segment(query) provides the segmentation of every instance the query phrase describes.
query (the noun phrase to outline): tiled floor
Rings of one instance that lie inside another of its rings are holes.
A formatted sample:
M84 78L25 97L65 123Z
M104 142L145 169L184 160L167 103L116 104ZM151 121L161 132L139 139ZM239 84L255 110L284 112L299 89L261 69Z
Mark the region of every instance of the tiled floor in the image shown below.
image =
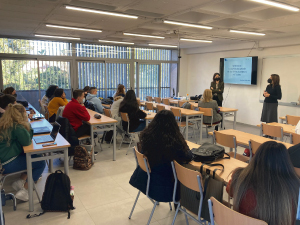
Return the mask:
M28 213L28 203L18 201L17 211L13 211L12 203L8 201L4 208L4 212L7 225L28 224L49 224L58 225L63 224L82 225L86 224L109 225L137 225L146 224L150 214L153 205L147 197L141 194L133 214L131 220L127 219L138 191L128 183L131 176L136 166L135 160L131 151L126 155L128 145L124 144L122 149L117 151L117 160L112 162L112 145L104 144L103 151L99 152L94 166L88 171L82 171L74 170L70 166L70 177L72 185L75 186L75 197L74 206L77 208L71 212L71 218L67 220L67 213L58 213L50 212L36 218L26 219ZM155 211L151 224L154 225L170 225L174 216L174 210L170 211L168 204L162 202ZM259 135L259 131L257 127L250 126L238 123L236 129ZM44 189L45 181L49 173L46 167L42 178L37 185L38 190L41 196ZM13 192L11 185L13 178L6 181L5 187L6 193ZM179 213L175 224L185 224L185 219L181 212ZM63 161L55 160L55 169L63 169ZM35 214L42 211L35 195ZM226 122L226 128L232 128L232 122ZM206 138L205 132L203 132L203 142L212 140ZM242 153L244 149L239 148L237 152ZM189 220L191 225L197 224L193 221ZM228 198L224 193L224 199ZM99 151L99 144L97 148Z

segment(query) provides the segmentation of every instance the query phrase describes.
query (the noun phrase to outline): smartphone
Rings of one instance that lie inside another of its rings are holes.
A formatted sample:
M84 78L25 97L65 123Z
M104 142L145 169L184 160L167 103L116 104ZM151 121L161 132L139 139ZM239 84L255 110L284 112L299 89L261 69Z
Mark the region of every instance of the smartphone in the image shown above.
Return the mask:
M42 147L46 147L54 145L57 145L57 143L55 142L52 143L42 144Z

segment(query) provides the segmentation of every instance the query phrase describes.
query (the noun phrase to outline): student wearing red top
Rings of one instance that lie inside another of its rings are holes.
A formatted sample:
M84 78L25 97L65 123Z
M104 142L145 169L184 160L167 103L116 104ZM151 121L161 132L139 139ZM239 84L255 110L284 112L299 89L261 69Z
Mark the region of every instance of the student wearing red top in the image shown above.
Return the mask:
M84 91L82 90L77 90L73 91L73 97L71 101L66 105L64 110L63 113L63 117L67 118L74 129L78 138L84 135L90 135L90 126L87 124L82 122L84 121L88 121L90 120L90 116L88 112L83 104L84 98Z
M295 225L299 189L300 185L300 181L294 169L285 146L274 141L268 141L261 145L247 167L237 169L233 172L232 179L227 185L226 190L233 199L233 209L241 213L264 221L271 225Z

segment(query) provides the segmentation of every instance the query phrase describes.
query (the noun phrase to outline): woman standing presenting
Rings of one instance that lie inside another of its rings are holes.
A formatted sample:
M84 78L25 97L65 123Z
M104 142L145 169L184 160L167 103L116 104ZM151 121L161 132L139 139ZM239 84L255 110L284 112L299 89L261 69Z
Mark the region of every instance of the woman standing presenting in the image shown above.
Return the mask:
M218 104L218 106L222 106L223 97L224 87L224 82L221 81L220 75L219 73L215 73L213 76L213 82L211 82L211 86L210 87L212 91L213 96L213 100L216 100Z
M278 122L277 107L278 109L278 102L282 97L282 95L280 83L280 79L279 75L275 74L272 74L270 78L268 80L269 85L266 88L263 95L265 98L261 117L261 121L264 122L269 123L274 122Z

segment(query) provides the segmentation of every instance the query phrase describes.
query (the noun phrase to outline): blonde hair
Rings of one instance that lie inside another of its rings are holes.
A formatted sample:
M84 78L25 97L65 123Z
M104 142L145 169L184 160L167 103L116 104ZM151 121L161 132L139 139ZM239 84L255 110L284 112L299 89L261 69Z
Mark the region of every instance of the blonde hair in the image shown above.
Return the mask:
M205 89L205 90L203 94L203 100L201 101L206 102L210 102L210 101L212 98L212 91L209 89Z
M11 132L13 128L14 128L18 125L23 125L26 129L26 130L30 131L30 125L28 121L28 116L27 116L25 108L20 104L9 104L5 112L1 118L0 121L0 142L7 141L7 145L9 146L11 136Z

